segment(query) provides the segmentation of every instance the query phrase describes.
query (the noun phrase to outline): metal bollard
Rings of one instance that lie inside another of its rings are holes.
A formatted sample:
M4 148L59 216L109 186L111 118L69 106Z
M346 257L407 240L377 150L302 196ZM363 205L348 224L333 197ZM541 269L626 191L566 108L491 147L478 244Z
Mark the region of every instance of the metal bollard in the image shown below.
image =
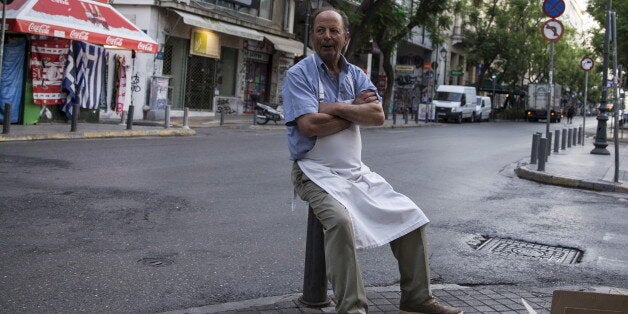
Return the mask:
M539 145L540 133L534 133L533 136L532 142L531 155L530 164L536 164L537 160Z
M554 148L554 152L557 153L559 152L559 146L560 134L560 130L555 130Z
M253 125L257 125L257 119L258 111L256 107L253 111Z
M395 110L393 108L393 112L392 115L393 125L396 125L396 121L397 119Z
M307 228L305 260L304 274L303 293L299 300L303 304L313 307L323 307L329 304L330 300L327 296L327 283L324 244L324 238L322 226L314 214L311 206L308 210L308 223Z
M170 105L166 105L168 106L165 106L165 115L164 124L164 128L168 129L170 126Z
M567 131L566 129L562 129L561 147L562 151L563 150L567 149L566 148L567 135Z
M572 146L576 146L577 142L577 128L573 128L572 141Z
M221 110L220 113L220 126L223 126L224 124L225 114L225 110Z
M549 131L547 140L546 157L546 161L551 154L552 142L553 133Z
M539 152L538 165L537 170L540 171L545 171L545 166L547 154L546 153L548 145L546 144L548 143L546 138L541 138L539 141Z
M183 124L182 128L185 129L189 129L189 109L188 107L184 107Z
M403 115L404 119L404 124L408 124L408 113L406 110Z
M418 124L419 120L419 113L418 115L419 109L418 111L418 107L417 105L417 110L415 110L414 115L414 119L416 124Z
M568 131L567 146L569 149L572 145L571 146L572 140L572 128L569 128Z
M70 133L71 132L76 132L77 130L77 124L79 116L79 110L80 112L79 103L77 102L73 104L72 108L71 127Z
M126 128L128 130L132 130L133 117L134 109L134 105L130 105L128 109L127 117L127 121Z
M10 129L12 112L12 104L8 103L4 103L3 122L3 130L2 134L8 134L10 133Z
M578 133L577 144L582 144L582 127L578 127Z

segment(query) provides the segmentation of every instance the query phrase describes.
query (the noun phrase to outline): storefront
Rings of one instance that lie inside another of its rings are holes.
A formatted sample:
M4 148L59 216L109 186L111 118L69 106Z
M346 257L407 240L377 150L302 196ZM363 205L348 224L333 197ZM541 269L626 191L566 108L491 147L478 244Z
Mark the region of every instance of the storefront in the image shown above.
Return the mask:
M119 13L104 0L14 0L6 9L7 28L3 45L6 57L3 61L2 81L7 85L2 87L2 101L12 103L12 123L33 124L43 119L63 118L72 115L72 103L79 103L81 109L97 111L104 109L122 112L129 105L124 96L132 89L132 84L126 84L126 76L131 77L133 61L121 56L133 52L157 53L158 44Z
M280 101L279 89L283 81L284 73L294 62L294 56L302 52L303 46L300 42L275 35L269 34L245 27L216 20L208 17L172 9L167 9L161 12L164 22L163 28L171 31L167 34L164 46L163 75L171 77L171 106L176 110L182 110L185 106L199 112L214 115L224 110L228 114L252 114L254 107L253 97L266 102L276 103Z

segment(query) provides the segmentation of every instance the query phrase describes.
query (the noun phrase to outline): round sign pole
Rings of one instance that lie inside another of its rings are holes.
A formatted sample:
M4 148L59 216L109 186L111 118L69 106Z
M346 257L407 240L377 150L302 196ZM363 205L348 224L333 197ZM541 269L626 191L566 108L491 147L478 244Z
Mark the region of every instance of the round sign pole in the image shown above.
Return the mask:
M580 62L580 66L585 72L585 84L584 97L582 113L583 121L583 129L581 143L583 147L585 145L584 141L585 137L586 123L586 112L588 96L588 76L589 72L594 66L594 62L592 58L588 57L584 57Z

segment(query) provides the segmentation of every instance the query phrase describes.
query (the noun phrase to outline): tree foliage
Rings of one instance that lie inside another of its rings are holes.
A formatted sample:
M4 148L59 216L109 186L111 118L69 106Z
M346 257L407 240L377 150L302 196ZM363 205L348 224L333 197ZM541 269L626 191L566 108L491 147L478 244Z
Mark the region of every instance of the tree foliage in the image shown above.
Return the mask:
M376 43L382 53L384 70L388 78L387 83L387 90L392 90L394 85L394 71L391 59L399 42L408 37L412 29L418 26L424 27L431 35L432 41L437 43L442 41L439 36L439 30L447 29L451 23L450 17L442 12L454 9L450 0L414 0L402 2L391 0L362 0L357 8L353 7L342 1L330 1L335 7L344 11L349 16L351 40L344 55L352 62L356 52L367 45L371 40ZM384 100L384 106L388 107L392 100L392 94L388 93Z
M618 64L623 64L625 69L628 64L628 1L622 0L614 0L611 5L611 11L615 11L617 16L616 20L618 55ZM609 0L589 0L589 4L587 10L593 17L601 27L593 30L593 45L598 56L602 57L603 53L604 36L605 14Z

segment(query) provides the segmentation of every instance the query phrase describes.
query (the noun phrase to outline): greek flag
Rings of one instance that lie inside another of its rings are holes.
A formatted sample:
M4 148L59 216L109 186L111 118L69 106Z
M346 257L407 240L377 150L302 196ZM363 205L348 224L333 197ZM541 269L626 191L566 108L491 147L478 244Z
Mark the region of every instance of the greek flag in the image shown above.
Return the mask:
M66 105L62 108L69 120L72 116L72 109L74 104L78 103L81 108L92 109L99 109L101 102L105 101L105 72L106 52L105 48L95 45L83 42L73 41L66 64L65 75L63 82L63 86L68 92Z

